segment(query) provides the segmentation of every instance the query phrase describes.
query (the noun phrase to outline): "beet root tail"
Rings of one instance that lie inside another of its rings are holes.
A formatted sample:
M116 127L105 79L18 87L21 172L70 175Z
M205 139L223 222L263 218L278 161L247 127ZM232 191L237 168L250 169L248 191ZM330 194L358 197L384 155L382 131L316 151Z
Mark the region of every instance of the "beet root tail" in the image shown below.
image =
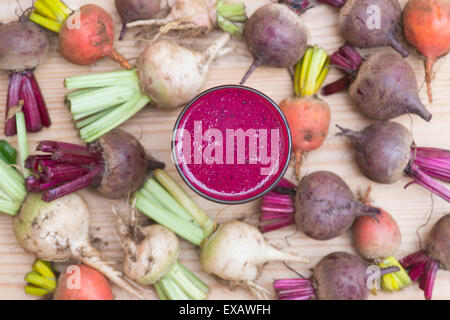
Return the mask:
M433 59L427 58L425 61L425 78L427 86L427 91L429 102L432 103L433 101L432 90L431 83L433 75L433 68L435 63L435 59Z

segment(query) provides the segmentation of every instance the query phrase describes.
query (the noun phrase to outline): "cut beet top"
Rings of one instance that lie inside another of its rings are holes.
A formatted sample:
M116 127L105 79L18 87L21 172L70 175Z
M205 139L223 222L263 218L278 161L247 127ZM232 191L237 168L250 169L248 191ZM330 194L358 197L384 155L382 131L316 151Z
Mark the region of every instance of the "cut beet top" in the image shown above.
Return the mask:
M178 170L185 182L199 194L211 200L223 203L240 203L252 200L260 196L269 190L281 179L289 163L291 148L291 140L290 133L286 120L276 104L263 94L253 89L246 87L229 85L211 89L201 94L188 104L178 119L173 134L173 156L176 161Z

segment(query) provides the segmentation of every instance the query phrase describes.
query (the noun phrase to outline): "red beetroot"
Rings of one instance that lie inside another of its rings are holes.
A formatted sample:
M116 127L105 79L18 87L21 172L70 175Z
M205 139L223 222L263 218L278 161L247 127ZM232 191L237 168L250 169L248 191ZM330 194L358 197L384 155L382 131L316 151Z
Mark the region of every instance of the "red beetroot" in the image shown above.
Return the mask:
M261 221L271 221L260 228L264 232L275 230L294 223L293 215L295 211L295 221L298 228L311 238L318 240L327 240L339 236L349 229L357 217L366 215L376 217L379 213L379 209L364 204L356 200L351 190L341 178L332 172L324 171L318 171L304 177L297 188L287 180L282 180L276 189L263 197ZM293 199L295 195L295 206Z
M148 164L145 152L138 140L131 135L119 129L115 129L86 147L69 143L52 141L41 141L37 147L37 151L41 151L48 154L27 157L26 167L32 171L33 175L27 178L26 183L27 190L33 192L44 192L42 199L49 202L91 185L99 191L103 196L114 199L125 198L140 188L144 181Z
M349 95L356 104L359 111L369 118L376 120L389 120L405 114L411 113L416 114L428 122L432 116L420 101L415 73L409 63L398 54L394 52L378 52L370 55L365 59L352 47L348 45L344 45L330 57L331 64L337 66L348 74L343 78L335 82L324 87L321 93L328 95L344 89L349 88Z
M370 179L379 183L389 184L394 183L404 176L407 176L413 179L413 183L419 184L447 201L450 201L450 191L444 186L438 183L434 178L446 182L450 182L450 151L442 149L417 147L413 144L413 139L410 132L403 126L394 122L387 121L385 122L378 122L368 126L360 132L357 132L337 126L343 132L339 134L348 138L354 146L356 159L359 169Z
M401 19L401 8L398 0L318 0L318 2L325 3L340 8L339 23L339 28L342 35L348 44L360 48L369 48L383 46L390 46L404 57L408 56L408 51L402 45L398 39L397 34L400 29Z
M425 250L421 250L406 257L400 261L403 267L409 269L409 275L413 281L420 281L420 287L424 292L425 298L428 300L432 298L433 289L435 280L436 274L439 269L448 270L450 269L450 214L446 214L435 223L428 237L428 243Z
M425 78L427 86L429 101L433 102L431 85L433 69L436 60L450 51L450 0L409 0L403 10L403 29L406 40L410 43L426 58L425 63Z
M35 132L39 131L44 127L49 127L51 123L47 108L37 81L34 75L34 70L39 64L43 62L47 55L49 44L46 36L38 27L26 20L27 16L26 12L18 21L0 25L0 69L9 72L9 82L6 107L4 134L11 137L17 133L14 109L19 108L24 112L26 123L27 132Z
M54 295L54 300L113 300L113 296L111 288L108 281L104 275L97 270L82 264L77 265L71 265L61 274L58 280L58 285Z
M352 254L344 252L333 252L322 258L314 268L313 276L309 279L286 279L274 281L274 288L277 294L279 300L309 300L313 299L326 300L363 300L367 299L369 292L367 284L368 277L370 276L367 263L356 256ZM399 267L388 267L380 270L380 276L398 271Z
M255 59L240 83L243 85L256 68L262 65L279 68L287 68L293 66L304 54L307 48L308 38L307 30L300 18L295 12L285 5L271 3L258 8L249 19L246 24L244 35L247 46Z

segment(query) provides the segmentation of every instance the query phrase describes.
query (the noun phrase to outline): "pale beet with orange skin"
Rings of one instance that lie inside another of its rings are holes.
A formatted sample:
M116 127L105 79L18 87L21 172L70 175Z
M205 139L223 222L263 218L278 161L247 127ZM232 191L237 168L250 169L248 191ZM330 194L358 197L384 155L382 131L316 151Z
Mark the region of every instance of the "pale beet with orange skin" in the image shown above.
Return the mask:
M401 234L397 223L393 217L389 213L382 209L380 209L380 213L376 218L365 216L356 218L353 228L353 243L357 251L363 258L371 260L379 258L384 258L393 254L398 248L401 242Z
M287 120L291 131L293 148L295 159L295 166L297 174L299 173L303 155L307 152L314 150L320 147L327 137L329 128L331 115L329 106L325 101L314 98L289 98L282 101L279 105Z
M426 58L425 63L425 78L427 85L427 91L430 103L433 101L431 85L433 74L433 67L437 59L450 51L450 0L409 0L403 10L403 29L406 40L411 44Z
M54 295L54 300L113 300L113 296L111 288L108 281L104 275L98 271L88 266L82 264L69 266L64 272L62 272L58 279L58 285ZM72 288L78 284L79 284L79 288ZM79 276L78 280L74 278Z
M61 55L69 61L76 64L83 65L90 65L105 57L109 57L117 62L127 69L131 69L131 65L113 48L114 36L114 23L111 17L105 10L98 6L93 4L89 4L81 7L79 13L75 12L75 16L79 14L79 18L71 16L63 24L59 33L60 47ZM72 24L80 22L79 28Z

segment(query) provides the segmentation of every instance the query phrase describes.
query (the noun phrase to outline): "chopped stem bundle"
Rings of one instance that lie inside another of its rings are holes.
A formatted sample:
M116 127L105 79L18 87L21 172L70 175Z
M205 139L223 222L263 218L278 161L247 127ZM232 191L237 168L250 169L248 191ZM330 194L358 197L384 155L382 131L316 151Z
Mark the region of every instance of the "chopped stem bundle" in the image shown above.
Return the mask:
M0 212L10 215L14 215L19 211L26 196L25 181L22 175L15 170L14 166L16 163L16 151L4 141L2 140L0 153L3 155L0 158ZM20 157L22 159L27 158L28 153L25 123L24 113L19 110L16 114L16 125L18 133Z
M247 18L245 10L245 5L242 3L226 3L225 0L217 0L216 5L217 15L216 13L217 21L217 25L223 30L233 35L238 35L242 36L244 32L245 24Z
M65 85L67 89L78 89L80 90L69 93L66 97L72 116L79 131L81 139L89 143L97 139L120 125L126 121L152 101L149 97L142 93L139 87L138 78L136 70L126 70L124 71L117 71L101 74L70 77L65 80Z
M43 296L54 291L56 288L56 276L53 271L50 262L43 261L38 259L36 259L32 267L32 271L26 274L25 281L28 283L25 287L25 293L36 296Z
M38 132L44 127L49 127L51 122L45 102L37 81L32 70L27 70L27 71L12 73L9 77L9 83L5 117L6 121L5 128L5 136L14 136L17 132L15 117L15 112L19 109L23 111L25 118L26 128L28 132Z
M381 286L384 291L392 292L401 290L412 283L410 278L399 262L392 256L382 259L378 264L379 268L397 267L400 269L399 271L383 275L381 278Z
M163 226L169 229L179 236L196 245L200 245L214 230L214 223L208 216L179 186L167 173L161 169L156 169L152 178L148 179L144 186L135 193L135 197L132 201L141 212Z
M184 266L178 262L175 262L172 266L168 273L165 274L158 282L154 284L154 287L158 296L162 300L202 300L206 299L209 292L209 287L204 283L194 274Z
M62 1L56 0L37 0L34 4L34 10L30 15L29 19L35 23L54 32L59 33L62 25L68 17L72 14L72 10L67 7Z

